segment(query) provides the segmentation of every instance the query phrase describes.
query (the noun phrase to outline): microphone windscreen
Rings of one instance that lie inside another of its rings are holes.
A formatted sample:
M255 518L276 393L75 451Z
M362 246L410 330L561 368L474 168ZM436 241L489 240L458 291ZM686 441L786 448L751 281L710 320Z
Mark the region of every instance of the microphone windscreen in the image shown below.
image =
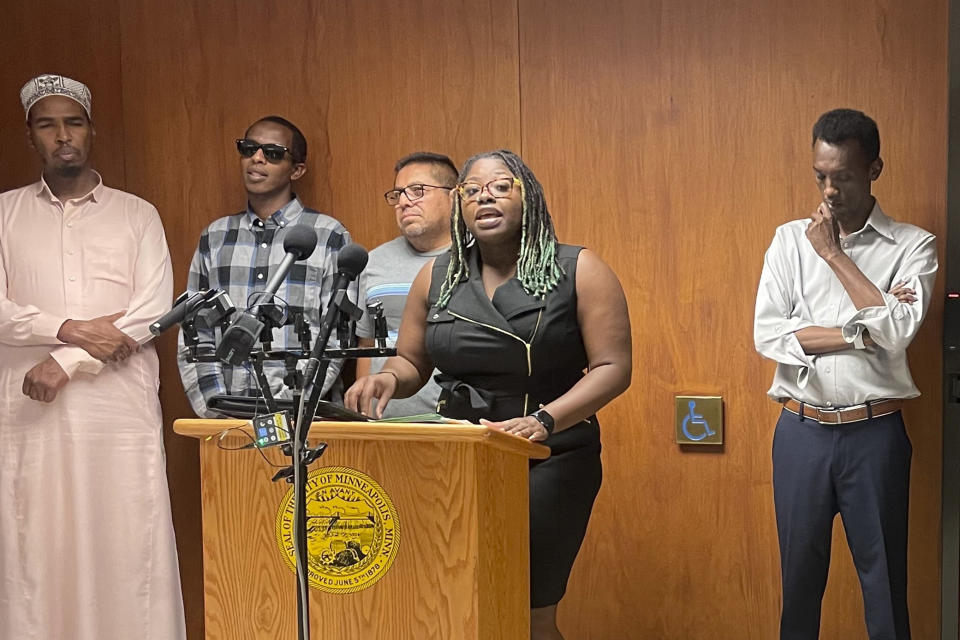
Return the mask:
M285 252L295 254L298 261L308 258L314 251L317 245L318 238L314 228L304 225L296 225L287 229L283 241L283 247Z
M358 276L364 269L368 261L368 253L360 244L351 243L340 249L337 255L337 272L347 275L352 279Z

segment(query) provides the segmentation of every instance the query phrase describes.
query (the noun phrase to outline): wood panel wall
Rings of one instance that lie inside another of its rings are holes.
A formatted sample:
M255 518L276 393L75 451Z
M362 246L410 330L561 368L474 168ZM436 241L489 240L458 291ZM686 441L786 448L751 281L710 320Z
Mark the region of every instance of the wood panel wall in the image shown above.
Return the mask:
M681 640L774 637L779 609L779 575L769 462L776 406L764 397L774 369L752 350L752 309L763 254L778 223L808 214L818 200L810 169L809 130L819 113L837 106L861 107L879 121L886 167L875 189L887 212L942 235L945 229L947 0L791 3L784 0L614 0L586 3L540 0L353 2L218 0L214 3L94 0L80 8L62 0L6 8L8 62L0 70L0 125L11 147L0 158L0 189L35 180L38 166L24 146L17 92L27 77L46 71L63 72L89 82L94 94L97 163L107 182L145 196L161 209L180 289L200 231L209 221L245 206L233 141L253 119L275 112L299 124L309 141L309 172L297 190L308 204L333 214L369 249L395 235L392 213L382 202L396 158L420 148L446 152L459 163L474 152L505 146L521 152L543 183L562 240L590 246L614 267L627 292L634 327L635 370L633 387L602 413L605 479L585 545L559 613L568 640L631 638ZM923 397L906 410L914 451L911 502L910 596L915 638L934 638L938 628L940 481L940 301L935 305L910 354ZM170 435L167 450L191 639L203 637L198 476L196 442ZM727 443L720 451L682 450L673 441L673 395L683 393L722 394L725 400ZM859 589L839 523L824 612L824 639L865 638ZM174 363L173 340L161 339L162 399L167 422L189 414Z
M105 126L96 128L93 157L97 168L107 183L118 185L125 183L122 108L123 101L120 80L120 26L117 20L95 20L89 6L59 0L37 3L5 3L2 10L3 30L3 63L0 67L0 126L5 144L0 159L0 192L36 181L39 177L41 165L34 151L27 146L23 111L19 98L20 89L27 80L43 73L58 73L85 80L94 96L93 115L96 122ZM101 5L112 8L113 0L99 0ZM76 42L81 32L85 41Z
M605 478L583 556L579 560L560 617L573 638L771 638L777 636L779 570L771 486L770 445L778 407L764 398L774 367L755 354L752 343L753 304L763 256L777 225L815 210L819 197L811 171L810 130L819 113L838 106L861 108L878 120L887 165L875 191L888 213L942 234L945 229L946 11L945 3L789 3L749 0L721 4L692 0L636 3L613 1L559 11L549 0L520 0L523 155L543 179L561 235L595 247L614 267L629 292L635 344L635 381L629 393L605 412ZM910 596L915 638L934 638L938 629L940 421L939 370L940 303L938 299L911 353L914 374L925 396L906 411L914 447L910 559ZM724 396L727 444L722 451L683 450L673 443L673 395L691 393ZM821 637L834 639L865 638L859 588L839 522ZM624 615L624 602L633 603L633 615Z

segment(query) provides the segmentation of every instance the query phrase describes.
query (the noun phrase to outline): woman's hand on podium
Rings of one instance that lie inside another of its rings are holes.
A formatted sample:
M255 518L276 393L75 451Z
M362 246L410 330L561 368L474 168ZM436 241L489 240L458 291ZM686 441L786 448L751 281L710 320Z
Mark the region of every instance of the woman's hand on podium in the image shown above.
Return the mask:
M535 418L531 416L524 416L503 421L495 422L484 419L479 420L482 425L533 441L538 442L546 440L549 434L543 424Z
M385 407L396 391L399 381L398 375L392 371L386 370L372 375L359 378L347 391L344 396L344 404L347 408L359 412L368 417L381 418ZM376 405L374 410L374 401Z

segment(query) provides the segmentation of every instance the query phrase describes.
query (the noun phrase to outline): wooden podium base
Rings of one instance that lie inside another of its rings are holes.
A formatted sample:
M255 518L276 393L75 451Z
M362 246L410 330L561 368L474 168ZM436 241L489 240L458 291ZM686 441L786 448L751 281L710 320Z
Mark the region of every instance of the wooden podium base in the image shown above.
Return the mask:
M308 519L312 575L321 588L311 588L311 638L318 640L405 639L518 640L529 636L529 567L528 458L547 458L548 448L477 425L411 425L322 422L311 426L310 442L328 442L327 452L311 466L308 484ZM283 550L293 517L282 506L293 485L270 481L275 472L290 461L277 448L225 451L251 442L240 433L220 439L222 429L249 424L236 420L177 420L176 432L201 439L206 634L211 640L296 639L296 583L290 554ZM379 535L382 545L364 544ZM392 503L395 522L391 522L387 502Z

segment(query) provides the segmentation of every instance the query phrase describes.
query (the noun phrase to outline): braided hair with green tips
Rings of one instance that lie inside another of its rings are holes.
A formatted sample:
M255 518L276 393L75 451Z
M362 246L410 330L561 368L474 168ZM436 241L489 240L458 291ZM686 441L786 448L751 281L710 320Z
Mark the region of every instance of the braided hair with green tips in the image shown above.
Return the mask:
M522 227L516 277L528 294L541 298L557 287L564 274L563 270L556 258L557 239L541 185L533 173L517 155L507 150L499 150L478 154L467 160L458 178L458 183L462 183L475 162L481 159L492 158L502 161L520 182L522 202ZM451 233L452 237L451 256L446 276L441 288L437 304L440 309L446 307L455 288L470 275L466 256L471 237L463 218L461 196L454 191L451 218Z

